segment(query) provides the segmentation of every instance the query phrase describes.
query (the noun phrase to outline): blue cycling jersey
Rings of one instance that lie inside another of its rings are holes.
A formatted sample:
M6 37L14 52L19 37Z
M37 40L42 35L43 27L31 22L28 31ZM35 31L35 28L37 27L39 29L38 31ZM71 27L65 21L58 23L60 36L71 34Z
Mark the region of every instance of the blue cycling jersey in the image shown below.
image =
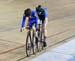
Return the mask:
M47 8L41 8L43 9L45 18L48 18L48 13L46 9Z
M46 8L41 7L42 11L43 11L42 14L44 17L44 18L48 18L48 13ZM38 15L38 12L37 13Z
M45 18L48 18L48 14L46 8L41 7L42 11L42 14L38 14L38 11L37 14L38 15L40 20L42 20L42 25L45 25L46 21L45 23Z
M31 29L34 23L37 30L38 28L38 21L39 19L36 13L36 11L32 11L32 16L34 17L30 18L29 19L29 26ZM25 27L26 17L27 16L23 16L21 27L23 27L21 28Z

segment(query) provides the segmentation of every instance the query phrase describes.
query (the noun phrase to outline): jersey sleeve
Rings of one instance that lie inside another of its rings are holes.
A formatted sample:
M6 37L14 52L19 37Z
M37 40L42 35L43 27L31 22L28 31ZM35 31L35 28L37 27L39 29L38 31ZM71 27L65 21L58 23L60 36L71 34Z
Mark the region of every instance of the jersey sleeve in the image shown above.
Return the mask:
M38 27L39 21L40 21L36 11L35 10L36 18L36 29L38 29Z
M48 17L48 13L46 8L44 8L44 14L47 19Z
M25 27L25 25L26 17L24 16L23 15L21 27L23 27L21 28Z

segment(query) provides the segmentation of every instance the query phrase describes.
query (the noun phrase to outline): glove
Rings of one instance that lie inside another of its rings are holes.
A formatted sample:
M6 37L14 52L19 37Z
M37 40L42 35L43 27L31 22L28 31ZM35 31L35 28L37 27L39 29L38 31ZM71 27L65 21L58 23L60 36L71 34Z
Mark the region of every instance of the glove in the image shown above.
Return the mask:
M20 32L24 31L24 28L20 28Z
M20 32L22 32L22 28L21 27Z
M25 27L26 29L30 29L30 27L28 26Z

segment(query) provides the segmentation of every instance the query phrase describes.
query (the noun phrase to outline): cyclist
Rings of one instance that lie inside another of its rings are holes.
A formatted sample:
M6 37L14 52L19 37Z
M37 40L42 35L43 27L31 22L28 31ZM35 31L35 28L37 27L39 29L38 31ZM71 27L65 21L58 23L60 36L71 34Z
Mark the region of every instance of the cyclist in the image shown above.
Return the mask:
M39 18L36 12L37 11L32 10L29 8L27 8L24 12L23 16L22 23L20 31L21 31L21 33L25 26L26 29L30 29L34 26L32 25L35 25L36 31L36 40L38 40L37 35L38 28Z
M36 11L38 15L41 22L42 22L42 26L44 27L45 31L45 36L44 34L45 40L43 42L43 46L46 47L47 45L46 41L47 33L46 27L48 20L48 14L46 8L44 8L40 5L39 4L36 8Z

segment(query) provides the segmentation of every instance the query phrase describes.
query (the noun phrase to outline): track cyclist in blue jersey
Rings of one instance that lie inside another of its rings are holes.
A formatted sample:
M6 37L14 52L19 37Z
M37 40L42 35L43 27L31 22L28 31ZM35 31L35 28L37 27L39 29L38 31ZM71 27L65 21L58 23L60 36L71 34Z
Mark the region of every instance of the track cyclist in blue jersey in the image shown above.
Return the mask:
M24 12L22 22L20 31L22 32L24 28L29 29L30 29L34 26L32 25L35 25L36 33L37 36L38 29L38 25L39 19L37 14L36 11L32 10L29 8L27 8ZM36 35L36 39L37 41L37 37Z
M43 46L46 47L47 45L46 41L47 33L46 26L48 22L48 14L46 8L44 8L40 5L39 4L36 8L36 11L41 23L42 23L42 27L44 27L44 32L45 30L44 34L45 32L44 37L45 38L43 42Z

